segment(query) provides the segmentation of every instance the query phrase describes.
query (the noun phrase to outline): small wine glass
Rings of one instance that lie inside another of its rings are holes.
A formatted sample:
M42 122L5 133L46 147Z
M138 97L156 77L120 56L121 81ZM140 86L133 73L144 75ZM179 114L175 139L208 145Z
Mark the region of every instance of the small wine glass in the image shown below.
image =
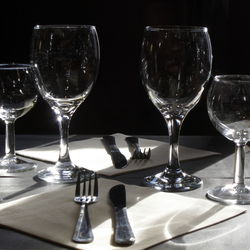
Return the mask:
M211 87L210 87L207 99L208 113L212 123L219 132L228 139L235 143L235 151L234 174L233 183L222 186L215 187L207 192L207 195L210 199L224 203L231 204L250 204L250 188L244 184L245 146L250 139L250 75L219 75L214 77Z
M144 32L141 57L141 65L142 81L151 100L163 116L167 124L170 139L169 158L168 163L164 171L152 176L145 177L144 181L146 186L151 186L158 190L174 192L192 190L201 186L202 182L200 178L189 175L182 171L179 161L178 139L182 123L188 112L197 104L201 97L205 84L210 77L212 64L212 52L210 40L207 27L177 26L157 27L147 26Z
M0 159L0 170L5 171L9 173L13 173L26 171L34 169L36 166L36 164L31 162L27 162L17 157L15 150L15 121L19 118L26 114L35 104L37 99L37 94L36 85L39 81L39 75L35 67L31 65L25 64L0 64L0 117L5 123L6 130L5 141L5 156Z
M100 57L98 36L95 27L90 25L36 25L33 30L31 54L31 62L37 66L41 75L42 80L39 85L39 91L44 99L46 100L54 112L59 124L60 138L59 159L55 165L39 172L37 175L38 179L48 182L55 183L67 183L76 182L77 177L78 167L73 164L70 158L68 146L68 138L70 121L72 116L81 103L86 99L97 77Z

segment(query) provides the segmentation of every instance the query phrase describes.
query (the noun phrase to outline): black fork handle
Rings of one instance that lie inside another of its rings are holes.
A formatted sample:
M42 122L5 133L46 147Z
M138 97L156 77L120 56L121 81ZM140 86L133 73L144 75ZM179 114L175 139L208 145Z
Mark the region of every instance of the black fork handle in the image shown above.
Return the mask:
M140 152L140 150L139 141L137 137L126 137L125 139L128 145L131 149L134 149L131 151L135 151Z

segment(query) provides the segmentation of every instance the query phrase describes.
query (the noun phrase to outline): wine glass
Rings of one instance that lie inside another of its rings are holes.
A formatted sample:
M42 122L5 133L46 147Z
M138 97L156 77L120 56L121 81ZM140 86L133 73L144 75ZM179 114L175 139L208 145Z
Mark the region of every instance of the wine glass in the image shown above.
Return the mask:
M152 176L145 177L144 181L146 186L151 186L158 190L174 192L192 190L201 186L202 182L200 178L189 175L181 170L179 160L178 139L182 123L188 112L197 104L201 97L204 87L210 76L212 64L212 50L207 27L173 26L157 27L147 26L144 31L141 55L141 67L142 81L148 93L150 99L164 117L167 125L170 139L169 156L168 162L164 171Z
M42 79L39 85L39 90L42 96L48 103L54 112L58 121L60 134L60 140L59 159L55 165L39 172L37 176L40 180L53 183L68 183L75 182L79 168L72 163L70 158L68 146L68 138L70 121L72 116L81 103L86 99L97 77L100 56L98 36L95 27L90 25L36 25L33 30L31 54L31 62L37 66L41 75Z
M25 64L0 64L0 117L5 123L6 130L5 141L5 155L0 160L0 170L5 171L9 173L21 172L34 169L37 165L35 163L27 162L17 157L15 150L15 121L24 115L35 105L37 98L36 84L39 82L39 75L35 67L31 65Z
M250 188L244 184L245 147L246 143L250 140L250 75L219 75L214 77L212 84L209 90L207 101L208 113L211 120L216 129L224 136L235 143L235 151L234 174L233 183L222 186L215 187L207 192L207 196L211 199L217 201L230 204L250 204Z

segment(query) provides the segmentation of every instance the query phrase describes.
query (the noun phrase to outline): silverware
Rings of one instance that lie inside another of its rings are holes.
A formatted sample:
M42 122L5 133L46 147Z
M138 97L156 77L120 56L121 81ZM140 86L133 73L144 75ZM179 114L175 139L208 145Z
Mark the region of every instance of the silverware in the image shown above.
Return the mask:
M115 228L114 239L117 244L122 245L132 245L135 241L135 237L134 235L128 219L127 213L126 202L126 193L125 186L122 184L118 184L110 189L109 196L112 203L114 207L115 215Z
M113 136L104 136L102 140L103 143L108 153L110 154L114 167L119 169L127 166L127 160L123 154L122 154L117 146L115 141L115 137Z
M94 183L92 188L92 180L90 175L87 176L85 172L81 173L79 171L76 185L74 201L82 206L80 208L80 213L76 224L75 229L72 240L79 243L87 243L92 242L94 238L88 213L88 205L97 201L98 195L98 182L97 175L95 172L94 177ZM83 174L83 182L82 195L81 193L81 174ZM88 184L87 186L87 179L89 179Z
M143 153L139 145L139 141L137 137L126 137L125 139L129 147L130 151L132 155L131 159L150 159L151 153L151 149L149 148L148 150L144 149Z

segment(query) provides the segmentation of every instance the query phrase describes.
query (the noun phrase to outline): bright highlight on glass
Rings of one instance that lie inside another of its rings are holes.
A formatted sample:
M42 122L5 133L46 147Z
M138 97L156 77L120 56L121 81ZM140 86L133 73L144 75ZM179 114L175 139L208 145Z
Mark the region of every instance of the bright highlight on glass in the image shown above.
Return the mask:
M211 87L210 88L207 101L208 113L211 120L216 129L224 136L235 143L234 179L232 184L216 187L208 191L207 195L210 199L230 204L250 204L250 188L244 184L245 146L250 139L250 76L246 75L218 75L220 76L215 76Z
M174 192L191 190L200 187L202 182L200 178L186 174L182 170L179 161L178 139L182 123L187 114L200 100L205 84L210 76L212 64L212 52L210 40L207 28L203 27L185 27L181 26L159 27L149 27L145 28L142 46L141 61L142 82L146 89L150 99L164 117L167 125L170 139L169 158L165 171L145 178L145 184L160 190Z
M37 99L37 95L36 86L40 81L39 76L37 70L34 66L26 64L0 64L0 117L5 123L6 130L5 141L5 156L0 159L0 170L5 171L9 173L21 172L34 169L37 165L35 163L27 162L21 159L16 155L15 150L15 120L25 115L35 104Z
M55 166L49 168L38 173L37 177L42 180L55 183L66 183L75 182L79 168L72 163L70 158L68 146L68 137L70 121L72 116L81 103L86 99L97 77L99 65L99 44L97 32L94 26L82 25L39 25L34 27L33 33L31 57L31 62L37 66L40 72L43 81L39 85L39 90L42 96L48 103L54 112L58 121L60 133L60 143L59 158Z

